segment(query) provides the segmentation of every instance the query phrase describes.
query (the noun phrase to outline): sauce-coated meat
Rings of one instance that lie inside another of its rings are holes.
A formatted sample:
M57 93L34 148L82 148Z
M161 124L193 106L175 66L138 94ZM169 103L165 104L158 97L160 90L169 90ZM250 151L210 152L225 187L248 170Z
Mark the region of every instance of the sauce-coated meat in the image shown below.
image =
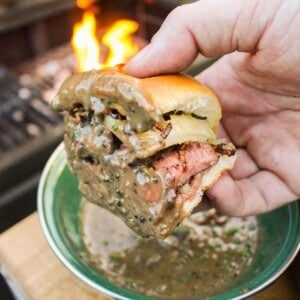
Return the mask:
M190 179L192 177L198 173L206 169L217 162L217 156L212 146L208 144L201 144L193 142L182 144L178 151L174 151L165 155L152 163L154 167L164 173L168 181L167 184L171 187L177 187L187 183Z

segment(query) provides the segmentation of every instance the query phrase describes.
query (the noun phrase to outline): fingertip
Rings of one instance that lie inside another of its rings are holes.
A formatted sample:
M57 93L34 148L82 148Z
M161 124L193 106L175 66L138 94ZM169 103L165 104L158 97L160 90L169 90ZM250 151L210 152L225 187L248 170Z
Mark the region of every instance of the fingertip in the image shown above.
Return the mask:
M167 18L157 33L153 37L150 43L144 48L125 65L124 70L130 75L138 77L147 77L164 74L177 73L186 69L194 60L198 54L198 50L193 37L186 26L186 22L183 21L178 23L178 20L173 12L172 17ZM180 15L184 15L182 11Z
M182 60L180 54L170 53L169 47L170 47L168 39L163 42L159 42L155 41L150 43L149 45L142 49L139 53L126 63L124 67L124 71L128 74L133 76L142 78L147 77L164 74L176 73L181 71L187 67L191 63L192 59L187 60L184 56Z
M142 49L132 58L126 63L124 67L124 71L128 74L137 77L145 77L149 75L149 70L147 70L148 59L149 53L151 50L151 44L148 44L147 46Z

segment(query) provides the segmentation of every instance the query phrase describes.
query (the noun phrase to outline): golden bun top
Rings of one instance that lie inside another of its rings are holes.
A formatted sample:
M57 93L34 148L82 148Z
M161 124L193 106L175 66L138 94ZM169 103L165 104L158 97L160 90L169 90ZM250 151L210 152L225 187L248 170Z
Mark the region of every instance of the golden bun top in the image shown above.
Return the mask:
M215 94L207 87L202 84L198 81L188 76L180 74L174 75L163 75L141 79L139 81L139 86L147 95L149 100L160 110L162 114L172 111L182 111L188 113L192 113L200 117L206 117L211 128L216 129L221 117L221 108L218 100Z
M221 108L218 100L214 93L208 88L194 79L188 76L180 74L168 75L161 75L142 79L133 77L124 73L120 67L98 70L94 70L73 75L63 83L57 96L52 100L52 107L56 110L67 110L71 108L74 103L80 103L89 107L92 97L100 99L103 97L115 97L129 103L134 101L154 119L168 112L177 111L193 114L202 118L207 118L207 122L213 130L215 130L221 118Z

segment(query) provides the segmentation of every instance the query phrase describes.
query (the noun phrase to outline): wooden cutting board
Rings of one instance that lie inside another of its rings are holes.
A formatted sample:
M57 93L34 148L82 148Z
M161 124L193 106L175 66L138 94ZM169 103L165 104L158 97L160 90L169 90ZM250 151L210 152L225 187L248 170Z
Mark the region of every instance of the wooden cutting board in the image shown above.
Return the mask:
M0 237L0 263L2 272L5 278L8 279L13 288L14 292L20 295L26 299L39 300L44 299L51 299L56 300L60 299L69 300L84 299L91 300L89 299L105 300L109 299L90 288L70 273L53 253L41 230L37 214L38 213L34 213L4 233Z
M53 253L44 236L40 227L37 213L34 213L19 223L0 235L0 261L1 271L10 284L13 288L14 292L24 299L37 300L47 300L51 299L56 300L60 299L69 300L83 299L86 300L94 299L101 300L106 300L111 299L96 292L78 279L68 270L64 266ZM273 285L251 299L257 299L272 300L277 299L292 300L297 299L299 290L292 278L293 274L286 272Z

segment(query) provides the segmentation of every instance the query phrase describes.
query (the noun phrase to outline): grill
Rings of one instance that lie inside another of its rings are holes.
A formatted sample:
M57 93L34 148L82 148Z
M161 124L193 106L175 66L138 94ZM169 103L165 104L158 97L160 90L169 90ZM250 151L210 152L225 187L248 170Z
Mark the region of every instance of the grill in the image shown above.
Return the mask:
M63 132L61 116L52 112L48 104L44 99L40 91L29 85L22 84L20 80L3 66L0 66L0 178L0 233L31 212L35 210L36 189L41 171L47 159L55 147L62 139Z
M29 86L22 85L15 77L4 68L0 68L0 87L1 91L0 98L0 120L0 155L8 154L13 157L12 152L20 147L32 142L35 139L39 138L53 127L60 124L61 118L50 110L47 102L43 98L39 91L36 90Z
M75 70L75 58L69 44L64 44L33 59L25 62L10 70L0 64L0 179L0 232L4 230L29 213L35 210L36 190L41 172L47 160L55 148L63 140L63 129L62 116L51 110L49 103L56 93L63 80L72 74Z
M47 101L45 101L40 91L28 85L23 84L19 79L5 68L1 65L0 70L0 135L0 154L1 158L0 163L0 189L2 192L14 185L19 181L27 176L29 172L40 167L39 162L41 153L46 145L51 145L57 142L62 136L61 116L52 112Z

